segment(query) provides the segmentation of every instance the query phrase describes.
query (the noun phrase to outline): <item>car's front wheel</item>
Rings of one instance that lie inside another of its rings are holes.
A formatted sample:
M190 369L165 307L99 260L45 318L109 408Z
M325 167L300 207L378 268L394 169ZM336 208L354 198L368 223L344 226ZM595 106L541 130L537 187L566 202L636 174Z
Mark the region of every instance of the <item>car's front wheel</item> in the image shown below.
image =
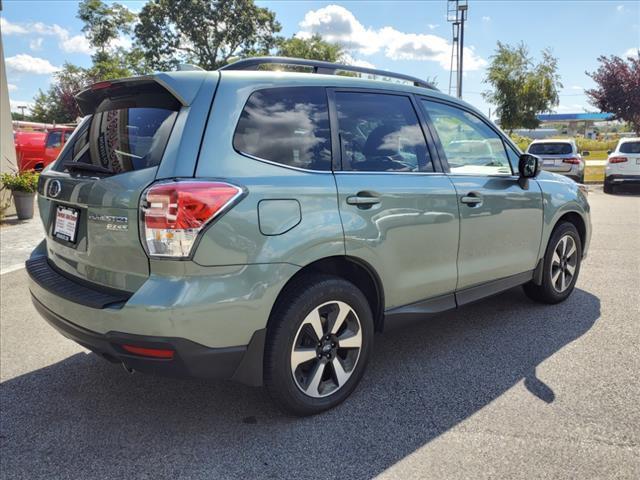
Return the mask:
M543 303L554 304L563 301L570 295L574 288L580 271L582 255L582 246L579 234L575 226L569 222L563 222L556 227L548 244L543 261L543 275L542 282L539 286L532 281L523 286L525 293L532 299Z
M326 275L314 275L305 277L282 294L272 314L270 321L265 348L265 384L274 401L285 411L298 415L312 415L336 406L348 397L356 387L364 372L373 343L373 320L369 304L360 290L349 281Z

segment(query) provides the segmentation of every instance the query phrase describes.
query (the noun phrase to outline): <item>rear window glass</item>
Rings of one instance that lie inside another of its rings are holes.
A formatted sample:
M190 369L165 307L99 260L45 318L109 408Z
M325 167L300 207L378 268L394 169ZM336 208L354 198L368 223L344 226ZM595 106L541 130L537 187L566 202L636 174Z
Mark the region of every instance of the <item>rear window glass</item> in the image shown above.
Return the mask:
M620 153L639 154L640 154L640 142L625 142L620 145Z
M529 148L529 153L539 155L555 155L572 154L572 145L568 143L534 143Z
M95 113L77 134L73 146L66 151L61 162L62 169L70 162L83 163L105 169L114 174L156 166L160 163L172 128L178 113L174 110L151 107L137 107L108 110Z
M331 170L331 149L329 120L325 90L320 87L292 87L261 90L252 94L245 105L236 129L233 141L234 148L240 152L288 166L316 170Z

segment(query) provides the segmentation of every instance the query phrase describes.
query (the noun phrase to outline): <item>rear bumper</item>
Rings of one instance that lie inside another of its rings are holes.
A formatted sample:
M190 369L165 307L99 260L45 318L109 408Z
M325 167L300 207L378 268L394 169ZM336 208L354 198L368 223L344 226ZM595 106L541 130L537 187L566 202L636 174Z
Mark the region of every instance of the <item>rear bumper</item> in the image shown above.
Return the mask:
M605 183L614 184L626 184L630 185L633 184L640 185L640 175L628 175L616 174L612 174L605 177Z
M220 348L211 348L180 338L155 337L129 334L120 332L112 332L101 334L83 328L70 322L48 309L34 297L32 297L35 308L46 321L61 334L113 363L121 363L129 369L141 372L176 377L188 376L193 377L229 379L233 377L248 349L247 346ZM172 359L163 359L139 356L127 353L121 346L126 344L139 347L171 350L175 352Z

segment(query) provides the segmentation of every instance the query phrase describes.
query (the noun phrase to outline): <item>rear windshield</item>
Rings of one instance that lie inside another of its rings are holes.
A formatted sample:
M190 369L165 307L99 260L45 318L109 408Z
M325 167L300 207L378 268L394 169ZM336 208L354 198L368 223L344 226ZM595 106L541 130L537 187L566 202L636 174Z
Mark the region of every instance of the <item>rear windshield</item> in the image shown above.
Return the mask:
M639 154L640 154L640 142L625 142L620 145L620 153Z
M107 170L110 173L115 174L157 166L161 160L178 112L170 109L151 107L133 107L108 110L95 113L88 121L83 123L74 139L73 145L69 146L58 165L58 170L73 169L69 163L83 163Z
M529 146L529 153L539 155L555 155L572 154L572 145L568 143L535 143Z

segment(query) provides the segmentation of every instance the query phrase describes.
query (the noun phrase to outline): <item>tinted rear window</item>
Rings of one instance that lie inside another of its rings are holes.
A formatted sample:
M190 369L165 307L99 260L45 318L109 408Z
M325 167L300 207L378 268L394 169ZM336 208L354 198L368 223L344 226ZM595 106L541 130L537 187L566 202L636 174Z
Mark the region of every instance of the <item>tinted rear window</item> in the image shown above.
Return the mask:
M325 90L320 87L292 87L261 90L252 94L245 105L236 129L233 141L234 148L240 152L288 166L316 170L331 170L331 149L329 120Z
M529 153L539 155L557 155L572 154L572 148L571 144L565 143L538 143L536 144L532 144L529 148Z
M147 168L159 165L178 112L174 110L151 107L137 107L108 110L95 113L77 134L72 146L67 149L60 164L60 169L64 169L64 164L68 162L85 163L108 169L114 174Z
M640 154L640 142L625 142L620 145L620 153L639 154Z

